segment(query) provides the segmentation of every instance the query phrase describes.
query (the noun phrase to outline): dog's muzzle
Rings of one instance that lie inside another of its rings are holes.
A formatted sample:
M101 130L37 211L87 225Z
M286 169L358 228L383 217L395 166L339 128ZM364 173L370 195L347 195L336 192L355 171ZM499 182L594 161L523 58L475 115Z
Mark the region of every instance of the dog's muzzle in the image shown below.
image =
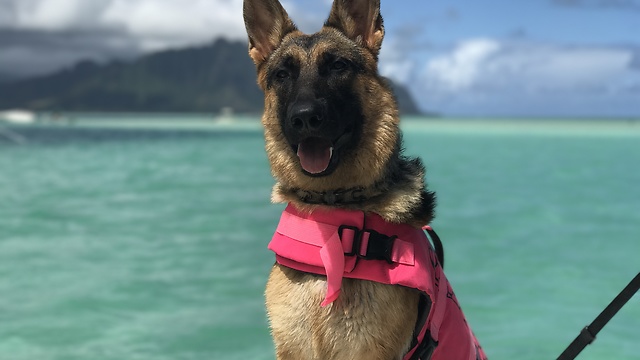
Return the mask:
M327 115L326 107L321 100L308 100L295 102L288 110L288 114L285 124L285 134L299 160L303 171L310 176L321 176L328 175L334 171L338 163L337 146L345 134L339 123L330 120Z

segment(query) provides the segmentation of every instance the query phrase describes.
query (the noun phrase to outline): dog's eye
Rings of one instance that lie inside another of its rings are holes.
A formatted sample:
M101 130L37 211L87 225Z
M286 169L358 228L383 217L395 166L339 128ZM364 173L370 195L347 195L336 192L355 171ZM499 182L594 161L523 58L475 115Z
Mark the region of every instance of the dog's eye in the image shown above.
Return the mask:
M283 69L279 69L281 70L276 71L275 76L279 79L285 79L289 77L290 75L288 71Z
M340 71L345 70L348 66L347 62L343 60L337 60L333 62L331 66L331 69L335 71Z

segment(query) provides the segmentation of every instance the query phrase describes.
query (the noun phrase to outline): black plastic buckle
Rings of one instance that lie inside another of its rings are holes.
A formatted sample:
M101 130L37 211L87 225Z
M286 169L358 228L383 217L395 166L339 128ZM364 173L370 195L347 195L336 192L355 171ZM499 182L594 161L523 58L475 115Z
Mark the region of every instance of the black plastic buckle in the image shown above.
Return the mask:
M348 229L354 231L354 235L353 240L351 251L347 253L347 252L343 253L347 256L352 256L357 255L359 248L360 248L361 230L355 226L341 225L338 229L338 233L341 240L342 240L342 236L343 232L344 229Z
M370 260L384 260L391 264L392 262L392 253L394 242L397 237L396 235L389 236L385 234L383 234L371 229L366 229L362 231L363 234L368 232L369 238L368 245L366 249L366 254L363 255L359 253L357 254L360 258ZM362 240L362 233L360 236L360 243Z
M391 264L392 262L392 253L394 242L397 237L396 235L389 236L370 229L361 230L357 227L345 225L341 225L338 229L338 233L341 240L342 240L343 230L348 229L354 231L354 235L352 247L350 252L345 252L345 256L356 256L362 259L369 260L384 260ZM369 234L369 241L365 250L365 254L361 254L360 250L362 242L362 238L365 233Z
M585 346L591 344L596 338L589 328L589 326L585 326L581 331L578 337L585 345Z

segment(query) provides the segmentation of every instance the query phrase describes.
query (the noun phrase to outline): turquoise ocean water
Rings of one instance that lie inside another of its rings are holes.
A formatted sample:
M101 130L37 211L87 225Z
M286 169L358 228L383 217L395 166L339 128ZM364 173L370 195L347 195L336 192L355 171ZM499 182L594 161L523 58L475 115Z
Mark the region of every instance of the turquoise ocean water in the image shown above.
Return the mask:
M71 125L0 126L0 360L135 360L274 359L261 296L273 258L266 248L283 206L269 204L271 180L260 129L254 122L204 124L184 118L179 128L174 123L132 123L124 117ZM491 359L554 359L640 270L640 125L636 123L571 122L423 121L408 118L403 126L407 154L423 157L430 189L437 191L439 202L434 225L445 245L447 274L475 332ZM635 296L578 359L640 359L640 296Z

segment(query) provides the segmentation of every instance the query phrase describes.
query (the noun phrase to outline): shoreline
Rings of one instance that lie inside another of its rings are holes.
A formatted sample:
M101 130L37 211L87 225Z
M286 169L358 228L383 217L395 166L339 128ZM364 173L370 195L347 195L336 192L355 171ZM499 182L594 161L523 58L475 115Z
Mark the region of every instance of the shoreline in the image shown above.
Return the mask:
M436 133L514 135L514 134L533 135L582 135L605 136L640 136L640 120L628 119L569 119L565 118L551 119L465 118L437 118L413 116L406 116L401 119L402 131ZM89 129L98 130L103 129L177 131L261 131L262 127L258 116L222 116L216 117L204 114L99 114L69 113L55 119L41 116L35 121L27 123L15 123L0 119L0 128L18 130L22 128L81 129Z

